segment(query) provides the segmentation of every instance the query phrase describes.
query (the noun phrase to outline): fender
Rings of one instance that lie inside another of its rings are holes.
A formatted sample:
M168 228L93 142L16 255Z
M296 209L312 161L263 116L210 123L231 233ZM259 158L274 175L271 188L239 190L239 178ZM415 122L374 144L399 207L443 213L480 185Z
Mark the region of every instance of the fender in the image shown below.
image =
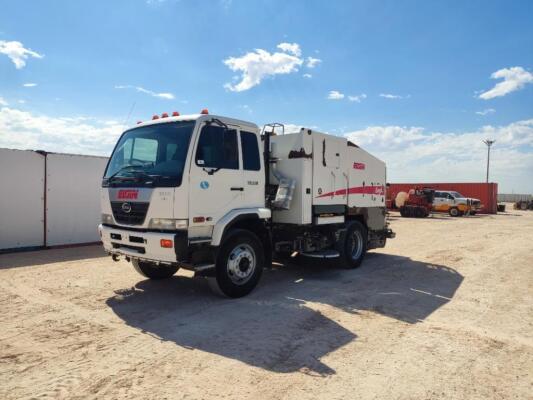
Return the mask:
M251 216L256 217L260 219L267 219L271 218L271 210L267 208L244 208L240 209L235 209L231 211L222 217L214 226L212 235L211 244L213 246L219 246L221 242L225 229L229 226L236 220L240 219L244 217Z

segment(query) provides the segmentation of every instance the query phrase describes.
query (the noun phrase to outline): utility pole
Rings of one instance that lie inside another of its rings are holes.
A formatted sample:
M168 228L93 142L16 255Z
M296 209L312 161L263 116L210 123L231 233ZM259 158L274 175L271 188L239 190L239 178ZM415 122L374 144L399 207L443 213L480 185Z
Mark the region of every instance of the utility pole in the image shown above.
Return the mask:
M487 160L486 179L487 184L489 181L489 174L490 156L490 149L493 144L494 144L495 140L494 140L487 139L482 141L487 145L488 149L487 156Z

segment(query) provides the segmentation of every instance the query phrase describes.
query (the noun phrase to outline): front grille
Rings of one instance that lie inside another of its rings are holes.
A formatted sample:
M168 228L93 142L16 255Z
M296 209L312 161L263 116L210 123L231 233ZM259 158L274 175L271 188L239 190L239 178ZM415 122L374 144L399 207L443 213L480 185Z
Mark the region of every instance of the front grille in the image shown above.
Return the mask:
M117 223L129 225L142 225L145 219L149 205L148 202L111 202L111 206L114 217ZM130 212L125 212L122 206L126 203L131 207Z

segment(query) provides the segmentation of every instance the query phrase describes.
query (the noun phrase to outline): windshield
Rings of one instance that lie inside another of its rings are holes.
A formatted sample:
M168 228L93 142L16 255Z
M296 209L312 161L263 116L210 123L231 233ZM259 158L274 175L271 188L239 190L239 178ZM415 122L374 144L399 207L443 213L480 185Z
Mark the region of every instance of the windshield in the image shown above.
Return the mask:
M144 181L152 184L156 181L158 186L181 186L182 177L190 140L195 123L194 121L175 122L151 125L132 129L124 133L117 144L108 164L104 177L104 184L124 183Z
M455 198L464 198L464 196L457 192L453 191L450 191L452 192L448 192Z

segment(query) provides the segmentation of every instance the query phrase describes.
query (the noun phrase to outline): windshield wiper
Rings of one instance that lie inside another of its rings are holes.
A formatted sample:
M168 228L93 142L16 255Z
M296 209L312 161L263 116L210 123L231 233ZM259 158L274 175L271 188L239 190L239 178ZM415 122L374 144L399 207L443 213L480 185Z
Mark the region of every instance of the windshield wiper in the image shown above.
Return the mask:
M145 166L141 165L131 165L131 164L122 167L108 178L107 177L108 182L110 182L121 172L131 169L136 168L141 168L141 169Z

